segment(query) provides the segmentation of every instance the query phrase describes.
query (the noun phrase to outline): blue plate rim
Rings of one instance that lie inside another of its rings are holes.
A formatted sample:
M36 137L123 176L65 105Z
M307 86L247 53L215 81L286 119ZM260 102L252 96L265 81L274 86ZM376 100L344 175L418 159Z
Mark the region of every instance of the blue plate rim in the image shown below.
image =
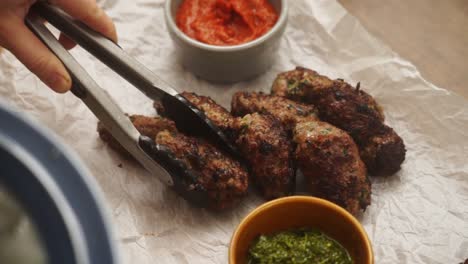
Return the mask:
M114 227L110 219L110 211L106 205L104 195L97 182L75 152L68 147L56 134L49 129L43 126L37 121L26 115L12 110L15 109L10 103L0 100L0 112L10 117L10 120L0 120L0 136L2 133L5 135L2 139L11 138L5 131L4 125L15 121L30 129L30 132L37 134L47 143L53 146L57 153L65 159L80 178L83 183L83 187L88 191L89 198L94 201L94 205L97 209L95 216L99 217L103 224L104 231L110 252L106 252L109 254L113 264L117 264L121 263L121 259L116 240ZM55 198L61 199L68 194L60 184L55 184L61 192L62 196L54 194ZM77 221L82 220L80 213L75 210L71 209L77 218ZM71 225L76 224L76 221L68 219L64 219L67 225ZM73 207L69 199L65 199L68 209ZM21 146L21 142L14 142L19 144L15 147L20 147L27 152L27 147ZM79 232L85 237L91 235L85 233L82 228ZM72 236L77 234L71 231ZM65 212L71 212L65 208ZM78 245L78 251L81 251L79 245ZM92 259L93 256L89 256L88 259ZM33 158L35 155L28 155ZM47 170L47 166L43 167ZM90 240L89 237L85 239ZM90 263L96 263L91 261Z

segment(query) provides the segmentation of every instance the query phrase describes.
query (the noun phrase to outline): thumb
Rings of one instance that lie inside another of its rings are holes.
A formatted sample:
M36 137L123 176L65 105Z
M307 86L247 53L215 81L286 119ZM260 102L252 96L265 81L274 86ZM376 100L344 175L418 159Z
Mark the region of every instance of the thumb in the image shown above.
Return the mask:
M12 17L11 19L7 19L8 23L0 32L0 39L4 39L4 47L9 50L32 72L47 85L55 91L61 93L68 91L71 87L71 80L70 76L61 62L25 25L18 17Z

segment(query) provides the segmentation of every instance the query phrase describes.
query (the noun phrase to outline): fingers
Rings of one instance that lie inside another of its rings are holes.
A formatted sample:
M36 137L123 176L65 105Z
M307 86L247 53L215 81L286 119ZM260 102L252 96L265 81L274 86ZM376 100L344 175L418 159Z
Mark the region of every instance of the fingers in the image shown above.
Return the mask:
M2 28L2 35L7 36L15 36L4 38L4 46L14 54L29 70L35 74L47 85L57 92L63 93L69 90L71 86L71 78L63 65L54 54L27 28L19 17L13 17L7 20L9 24Z
M58 6L73 17L83 22L93 29L101 33L109 38L115 42L117 42L117 36L115 27L112 21L98 5L97 5L95 0L52 0L48 2Z
M2 17L3 24L0 24L0 42L5 48L9 50L32 72L36 74L42 81L54 90L58 92L65 92L69 90L72 82L70 76L63 65L60 61L23 23L22 18L13 15L9 18ZM99 32L115 42L117 42L117 36L115 27L111 19L97 5L95 0L50 0L49 2L58 6L73 17L83 22L93 29ZM59 40L65 48L70 49L76 44L64 35L61 35Z

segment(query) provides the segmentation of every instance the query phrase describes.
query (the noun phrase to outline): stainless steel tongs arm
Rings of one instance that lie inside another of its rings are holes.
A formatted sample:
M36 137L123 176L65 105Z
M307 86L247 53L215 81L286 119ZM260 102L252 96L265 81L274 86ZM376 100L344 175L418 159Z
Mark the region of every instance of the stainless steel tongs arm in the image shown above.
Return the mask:
M239 156L237 150L222 131L205 116L203 112L198 109L177 92L169 85L154 74L147 68L124 52L119 46L103 36L89 28L79 21L78 22L58 8L50 5L44 2L38 2L32 7L32 11L38 14L49 22L63 33L112 69L118 74L127 80L151 99L162 103L166 111L167 117L173 120L176 124L179 131L190 135L203 137L211 141L224 150L234 156Z
M72 77L72 92L84 102L88 107L104 125L115 139L134 157L149 171L158 176L164 182L171 186L174 184L171 175L141 149L140 144L141 136L129 119L111 98L106 91L101 88L78 63L64 47L59 43L55 37L45 26L39 17L29 13L25 21L27 25L48 47L62 62ZM117 47L114 43L113 46Z
M165 93L173 96L178 93L172 87L162 80L143 65L123 51L118 45L96 32L92 30L81 22L75 20L67 14L58 8L43 2L38 2L31 9L44 18L51 24L101 61L120 75L153 100L161 99Z

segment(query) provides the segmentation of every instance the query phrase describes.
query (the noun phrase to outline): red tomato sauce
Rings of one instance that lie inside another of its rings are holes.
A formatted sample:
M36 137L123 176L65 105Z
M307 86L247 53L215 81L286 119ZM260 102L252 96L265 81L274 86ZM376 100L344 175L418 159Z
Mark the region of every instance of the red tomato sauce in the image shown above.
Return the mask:
M209 44L221 46L235 45L245 43L253 40L263 35L272 28L278 19L278 15L272 5L266 0L184 0L177 11L176 20L177 26L186 34L190 37L199 41Z

